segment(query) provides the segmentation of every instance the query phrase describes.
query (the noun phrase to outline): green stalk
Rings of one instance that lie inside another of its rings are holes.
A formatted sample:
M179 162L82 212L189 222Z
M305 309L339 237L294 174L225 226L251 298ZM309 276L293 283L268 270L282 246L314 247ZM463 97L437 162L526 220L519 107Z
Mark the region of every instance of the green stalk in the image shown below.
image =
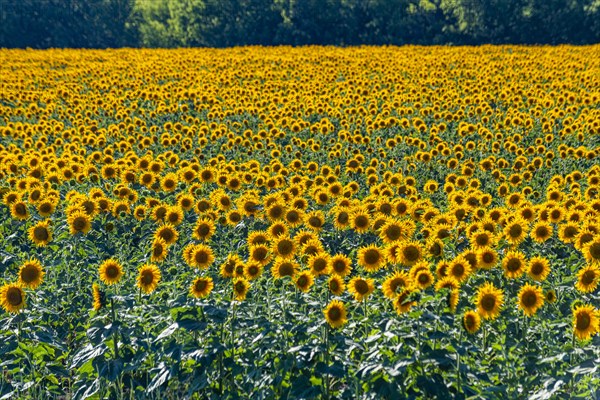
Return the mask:
M118 346L118 333L114 325L116 321L116 312L113 298L111 298L112 321L114 331L113 333L113 337L114 351L115 359L119 359Z

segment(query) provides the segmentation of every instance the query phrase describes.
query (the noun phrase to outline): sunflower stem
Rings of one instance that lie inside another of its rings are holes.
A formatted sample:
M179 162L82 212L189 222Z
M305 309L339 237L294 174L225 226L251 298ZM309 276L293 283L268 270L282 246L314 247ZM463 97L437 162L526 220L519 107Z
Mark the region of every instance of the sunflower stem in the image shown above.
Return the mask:
M116 312L113 298L111 298L112 323L113 325L113 335L114 353L115 359L119 359L118 346L118 332L115 326L116 320Z
M329 367L330 360L329 345L329 327L325 325L325 359L326 371ZM325 399L329 399L330 397L330 387L329 376L327 372L325 372L324 378L325 382Z

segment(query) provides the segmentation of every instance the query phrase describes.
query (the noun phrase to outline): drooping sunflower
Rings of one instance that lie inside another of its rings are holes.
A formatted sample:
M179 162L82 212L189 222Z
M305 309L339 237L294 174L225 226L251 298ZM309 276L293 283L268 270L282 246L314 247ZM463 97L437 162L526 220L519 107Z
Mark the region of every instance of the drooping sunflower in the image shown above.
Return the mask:
M384 296L390 299L394 298L398 295L404 290L412 288L413 284L413 281L409 274L405 271L396 271L385 279L382 285L382 289Z
M162 238L158 238L153 240L151 250L151 255L150 260L153 262L161 262L165 260L168 253L168 247L166 242Z
M542 282L546 279L550 272L550 265L548 260L543 257L537 256L530 259L528 264L527 271L528 275L535 281Z
M351 260L346 256L342 254L336 254L330 258L330 270L332 274L338 275L342 277L349 275L352 270Z
M210 294L214 287L213 281L211 277L197 277L193 282L190 288L190 295L197 298L202 298L206 297Z
M356 301L362 301L366 299L374 290L374 280L371 278L354 277L349 281L348 285L348 289L349 293L353 295Z
M277 257L271 269L271 272L275 280L276 279L280 279L287 276L293 278L296 274L299 267L298 264L291 260Z
M591 264L585 266L578 271L577 278L576 289L583 293L590 293L595 291L598 285L600 278L600 269L597 264Z
M301 291L304 292L308 292L313 285L314 284L314 280L313 276L310 272L306 271L301 271L294 279L294 283L297 288Z
M78 233L87 234L91 228L91 221L89 216L85 212L80 210L69 214L67 217L67 220L70 228L70 232L73 236Z
M327 253L323 252L318 253L313 255L308 258L307 263L311 273L315 277L322 275L326 275L330 273L330 257Z
M347 313L344 305L341 301L337 300L332 300L327 306L324 310L324 315L327 322L332 328L339 328L343 326L347 321Z
M548 222L540 221L534 224L530 232L530 237L535 241L539 243L543 243L551 237L553 233L553 227Z
M524 314L530 317L534 315L540 307L541 308L544 302L544 295L542 290L539 286L535 286L527 283L521 287L521 289L518 294L519 303L518 304L520 309L523 310Z
M0 304L5 311L11 313L17 313L26 306L25 300L26 298L25 292L19 284L9 284L11 283L3 285L0 289Z
M101 290L98 284L94 283L92 286L93 306L94 311L98 311L103 307L106 305L106 299L105 292Z
M478 288L476 303L479 314L485 319L494 320L499 316L504 300L504 296L502 290L495 287L492 283L486 282Z
M242 278L236 278L233 282L233 292L235 300L239 301L243 301L246 299L250 286L250 284L246 279Z
M411 266L419 262L423 258L424 254L424 250L420 242L416 241L402 241L399 245L396 251L396 256L402 265Z
M511 279L515 279L521 276L525 272L527 265L526 261L525 256L522 252L516 251L510 251L505 254L504 260L503 258L502 262L502 266L504 270L505 276Z
M345 284L343 278L337 275L331 275L327 283L329 291L333 294L339 296L345 291Z
M375 272L379 270L386 265L387 261L385 257L383 250L373 244L363 247L358 250L358 265L362 266L367 272Z
M573 310L573 331L576 337L580 340L587 340L599 330L599 322L598 311L591 305L580 305Z
M154 237L155 241L158 238L162 239L167 245L171 245L177 241L179 235L177 231L172 224L166 223L158 227L158 228L155 232Z
M19 270L19 275L18 284L22 287L33 289L35 289L42 283L45 274L42 266L40 262L36 259L32 258L22 264Z
M52 231L49 226L50 226L50 220L41 221L29 228L28 233L30 240L36 244L36 246L41 247L46 246L52 239Z
M498 253L495 249L491 248L483 247L485 248L480 248L477 252L477 267L483 269L490 269L494 267L498 263L499 259Z
M191 251L190 264L191 267L201 269L205 269L209 267L214 261L214 255L212 249L208 246L203 244L199 244L194 246L193 250Z
M100 280L107 285L112 285L118 283L121 279L123 275L123 268L119 262L115 258L111 258L105 261L99 266L99 270Z
M476 312L472 310L467 310L463 315L462 324L464 328L468 333L472 334L476 333L479 329L481 325L481 320L480 315Z
M393 302L394 308L399 316L400 315L407 313L417 302L411 299L411 295L413 294L413 290L409 289L405 289L394 298Z
M161 273L157 266L153 264L145 264L139 267L137 281L137 285L144 293L148 294L153 292L156 288L161 279Z

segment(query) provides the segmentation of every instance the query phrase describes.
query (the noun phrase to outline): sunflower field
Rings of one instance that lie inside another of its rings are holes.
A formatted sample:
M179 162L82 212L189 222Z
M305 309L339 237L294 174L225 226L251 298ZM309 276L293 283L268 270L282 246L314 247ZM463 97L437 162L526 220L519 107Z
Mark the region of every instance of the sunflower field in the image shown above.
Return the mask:
M153 50L0 50L0 398L222 399L336 398L355 399L442 398L600 398L600 45L581 47L302 47Z

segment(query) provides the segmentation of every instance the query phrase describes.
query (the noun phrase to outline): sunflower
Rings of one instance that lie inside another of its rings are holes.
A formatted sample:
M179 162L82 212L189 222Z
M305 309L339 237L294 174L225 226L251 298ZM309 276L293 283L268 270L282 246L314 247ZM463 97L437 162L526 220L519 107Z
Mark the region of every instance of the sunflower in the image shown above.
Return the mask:
M385 279L382 285L382 290L385 297L392 299L396 297L400 293L406 289L410 289L413 285L413 281L409 274L405 271L396 271Z
M206 297L210 294L214 287L213 281L211 277L197 277L193 282L190 288L190 295L197 298L202 298Z
M370 227L371 223L369 213L366 209L360 208L354 208L350 214L350 224L352 228L359 233L364 233L368 231Z
M40 216L44 217L48 217L53 214L56 208L56 206L55 202L50 199L47 199L43 200L37 204L37 209Z
M424 290L430 286L434 283L434 278L433 274L428 270L430 269L422 269L416 273L415 276L414 281L416 285L419 289Z
M156 288L161 278L161 273L157 266L152 264L145 264L140 266L137 279L137 285L144 293L148 294L153 292Z
M310 212L305 215L304 219L306 226L315 231L320 231L323 227L325 222L325 218L323 212L319 210L315 210Z
M34 226L30 227L28 231L29 239L33 242L39 247L46 246L52 239L52 232L49 227L50 223L49 219L44 221L40 221L36 224Z
M277 257L271 269L271 272L275 280L276 279L280 279L287 276L293 278L296 274L297 269L299 268L298 264L290 260L285 259Z
M93 304L93 308L95 311L99 311L102 307L104 307L106 303L106 299L105 292L101 290L98 284L94 283L92 286Z
M550 265L548 259L541 257L537 256L530 259L528 264L527 271L528 275L535 281L542 282L546 279L550 272Z
M519 308L523 310L524 314L530 317L534 315L537 311L543 305L544 301L544 296L541 288L537 286L531 285L526 283L521 289L518 294L519 302Z
M583 249L583 253L586 260L591 264L600 264L600 235L596 235L593 239L584 245Z
M553 229L552 225L548 224L549 223L542 221L537 222L539 223L534 224L532 228L530 233L530 237L535 241L539 243L543 243L551 237L553 233Z
M190 253L189 261L189 265L194 268L205 269L209 267L214 261L214 255L212 249L208 246L203 244L199 244L194 246Z
M573 330L576 337L580 340L587 340L599 330L599 322L598 311L592 305L580 305L573 310Z
M166 257L168 252L168 248L166 243L162 238L158 238L153 240L152 244L150 261L155 262L159 262L164 261Z
M489 232L485 230L478 230L470 234L469 239L471 245L474 249L478 250L482 248L491 247L495 246L495 239L494 235Z
M264 244L260 244L258 245L250 247L249 252L250 258L253 262L258 263L264 266L268 264L271 259L271 254L269 248Z
M154 235L154 239L162 239L168 246L176 242L179 236L177 231L172 224L166 223L159 226Z
M29 216L30 215L28 210L27 205L24 201L20 200L17 200L10 205L10 211L11 215L14 219L21 220L26 220Z
M499 259L498 254L493 248L486 247L478 249L476 257L477 257L477 267L484 269L491 269L497 264Z
M567 243L573 243L579 233L580 229L578 224L573 222L567 222L567 223L560 225L558 233L559 238L562 242Z
M25 301L26 297L25 293L20 285L16 284L6 284L0 288L0 304L5 311L11 313L16 313L25 307L26 305Z
M274 203L265 208L265 213L267 217L267 218L270 222L274 222L283 219L285 215L286 207L282 204L278 203Z
M508 278L515 279L521 276L525 272L527 264L526 261L525 256L522 252L516 251L508 251L502 261L502 266L504 270L504 273Z
M478 312L483 318L493 320L498 317L504 301L504 296L501 289L496 288L492 283L486 282L478 288L476 303L478 310Z
M594 292L598 285L600 278L600 268L596 264L592 264L581 268L577 275L578 280L576 284L576 289L583 293L589 293Z
M255 279L262 275L263 270L263 266L257 263L253 263L252 262L244 264L244 268L243 274L242 276L246 278L250 281Z
M300 291L304 292L308 292L314 283L314 279L312 274L311 273L307 271L302 271L304 272L299 273L294 280L295 285Z
M330 258L330 270L332 274L338 275L342 277L349 275L352 270L351 261L348 257L342 254L336 254Z
M290 208L285 211L284 215L284 219L287 225L292 228L296 227L300 225L304 219L304 213L302 210L295 208Z
M407 238L407 232L403 228L403 224L397 221L392 219L388 219L379 230L379 236L384 244L388 244Z
M364 300L373 292L374 288L374 280L370 278L354 277L349 281L348 286L348 290L354 297L356 301L360 301Z
M26 288L35 289L42 283L45 274L43 268L41 264L38 260L32 258L21 265L19 271L19 275L18 284L22 287Z
M454 278L460 285L467 280L472 272L472 268L470 264L467 259L463 256L459 255L450 262L449 267L447 272L448 276Z
M247 244L250 246L254 246L262 244L267 244L269 241L269 236L266 231L262 230L257 230L250 233L247 238Z
M73 236L78 233L87 234L91 228L91 221L89 216L85 212L80 210L69 214L67 218L68 223L70 228L70 232Z
M309 256L307 263L311 273L315 277L322 275L326 275L330 273L330 257L327 253L323 252L319 252L319 253Z
M208 241L215 232L215 225L213 221L205 218L200 218L196 223L193 229L192 237L198 240L204 241Z
M183 209L181 207L177 206L172 206L168 207L167 212L165 216L165 222L172 225L172 226L176 226L180 225L183 221L184 217Z
M345 284L343 278L337 275L332 275L328 280L327 284L328 286L329 291L333 294L337 296L340 296L345 290Z
M476 312L472 310L464 312L462 322L463 327L468 333L472 334L476 333L479 329L481 325L480 315Z
M416 301L411 300L411 296L414 292L410 289L405 289L400 293L396 296L393 302L394 307L398 315L401 315L408 312L416 303Z
M324 315L327 322L332 328L339 328L343 326L347 321L347 313L344 305L341 301L337 300L332 300L327 306L324 310Z
M293 258L295 254L296 248L295 242L290 237L282 235L273 240L271 251L277 256L285 259L289 259Z
M350 225L350 212L348 208L344 207L336 207L331 210L333 217L334 228L338 230L342 230Z
M246 279L242 278L236 278L233 282L233 292L235 300L240 301L242 301L246 299L250 286L250 284Z
M521 243L525 239L527 232L528 223L524 220L518 217L509 222L506 224L503 231L505 239L512 245L517 245Z
M225 261L221 264L220 269L220 275L225 278L231 278L234 274L237 266L243 264L242 261L237 254L230 254ZM255 262L249 262L253 264Z
M123 275L123 269L121 265L118 261L113 258L104 261L99 267L99 271L100 279L107 285L111 285L115 284L119 282Z
M375 272L384 267L385 267L386 263L385 255L382 249L372 244L368 246L363 247L358 250L358 265L362 266L367 272Z
M557 299L557 295L555 290L551 289L545 293L545 299L549 304L553 304Z
M171 192L175 190L179 181L179 177L174 173L167 173L160 181L160 185L162 190L165 192Z
M399 245L396 251L396 256L401 263L407 266L411 266L417 263L423 258L424 254L424 250L422 246L419 242L415 241L402 241Z

